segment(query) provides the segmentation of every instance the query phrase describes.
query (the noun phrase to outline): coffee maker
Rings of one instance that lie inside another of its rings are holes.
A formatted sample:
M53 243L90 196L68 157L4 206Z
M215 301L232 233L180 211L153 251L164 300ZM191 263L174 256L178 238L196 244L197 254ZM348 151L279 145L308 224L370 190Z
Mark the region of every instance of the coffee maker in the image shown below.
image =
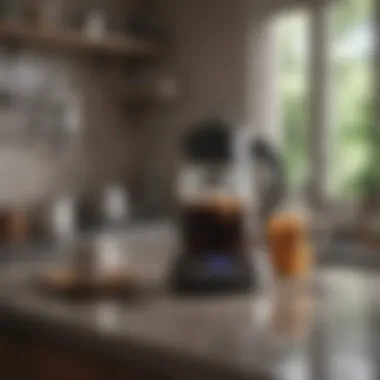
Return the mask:
M184 161L178 177L177 193L178 207L178 225L180 236L180 250L176 256L170 278L171 285L174 291L196 293L249 291L257 287L259 278L258 251L263 249L262 228L266 219L279 201L283 192L283 179L281 162L270 144L261 139L252 139L247 132L221 119L215 118L199 122L183 136L182 147ZM270 186L258 187L256 173L257 165L264 166L271 172ZM260 188L265 190L265 196L259 193Z

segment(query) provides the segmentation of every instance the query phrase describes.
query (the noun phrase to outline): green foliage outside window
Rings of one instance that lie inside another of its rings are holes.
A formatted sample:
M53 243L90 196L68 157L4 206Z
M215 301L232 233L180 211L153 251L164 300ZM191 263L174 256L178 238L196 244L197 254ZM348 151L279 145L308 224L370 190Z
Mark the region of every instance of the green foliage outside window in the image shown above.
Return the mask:
M371 36L371 10L374 0L346 0L331 7L330 20L330 46L331 74L330 78L331 124L327 159L329 164L328 176L329 194L336 197L362 196L370 189L380 189L380 175L375 163L380 162L380 137L372 135L375 125L372 103L372 87ZM310 18L307 12L282 16L278 22L279 51L280 55L280 93L282 109L283 141L284 156L290 185L296 189L306 184L309 171L308 161L309 103L308 74L309 24Z

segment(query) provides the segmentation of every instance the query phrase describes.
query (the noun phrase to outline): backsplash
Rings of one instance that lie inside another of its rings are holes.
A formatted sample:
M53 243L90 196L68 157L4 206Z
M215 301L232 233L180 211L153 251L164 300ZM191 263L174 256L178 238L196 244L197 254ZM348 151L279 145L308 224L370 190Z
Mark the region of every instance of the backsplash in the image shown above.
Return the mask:
M20 202L37 200L44 195L49 186L53 173L57 171L57 164L61 159L63 153L68 154L67 149L70 149L70 142L75 141L83 127L83 115L80 94L69 81L69 76L62 61L30 51L16 51L10 52L3 49L0 54L0 202Z
M69 82L69 76L61 62L31 51L26 51L9 53L2 51L0 55L0 146L14 145L18 147L29 148L36 146L48 148L53 152L69 141L68 137L76 134L82 126L82 118L81 99L74 87Z

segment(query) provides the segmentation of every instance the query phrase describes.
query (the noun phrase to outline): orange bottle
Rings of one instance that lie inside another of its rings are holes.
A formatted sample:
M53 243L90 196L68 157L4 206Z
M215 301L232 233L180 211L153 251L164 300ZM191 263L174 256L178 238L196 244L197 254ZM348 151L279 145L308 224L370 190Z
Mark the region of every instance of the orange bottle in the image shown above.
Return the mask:
M311 245L308 239L308 231L306 221L304 221L297 215L289 213L282 213L273 216L268 222L267 233L267 240L270 258L276 275L280 277L305 277L310 273L313 265L313 254Z

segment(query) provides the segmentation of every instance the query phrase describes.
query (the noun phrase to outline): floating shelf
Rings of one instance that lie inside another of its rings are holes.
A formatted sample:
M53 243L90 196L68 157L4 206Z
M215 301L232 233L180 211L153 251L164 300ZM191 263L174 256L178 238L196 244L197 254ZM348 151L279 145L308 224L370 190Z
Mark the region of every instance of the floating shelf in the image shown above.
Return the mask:
M78 31L71 29L65 29L38 27L34 28L23 24L18 23L2 22L0 25L0 41L18 43L30 47L46 50L54 50L69 51L73 53L92 55L100 54L112 56L125 57L153 57L159 54L159 49L157 45L134 37L111 33L111 32L105 36L100 38L91 38Z

